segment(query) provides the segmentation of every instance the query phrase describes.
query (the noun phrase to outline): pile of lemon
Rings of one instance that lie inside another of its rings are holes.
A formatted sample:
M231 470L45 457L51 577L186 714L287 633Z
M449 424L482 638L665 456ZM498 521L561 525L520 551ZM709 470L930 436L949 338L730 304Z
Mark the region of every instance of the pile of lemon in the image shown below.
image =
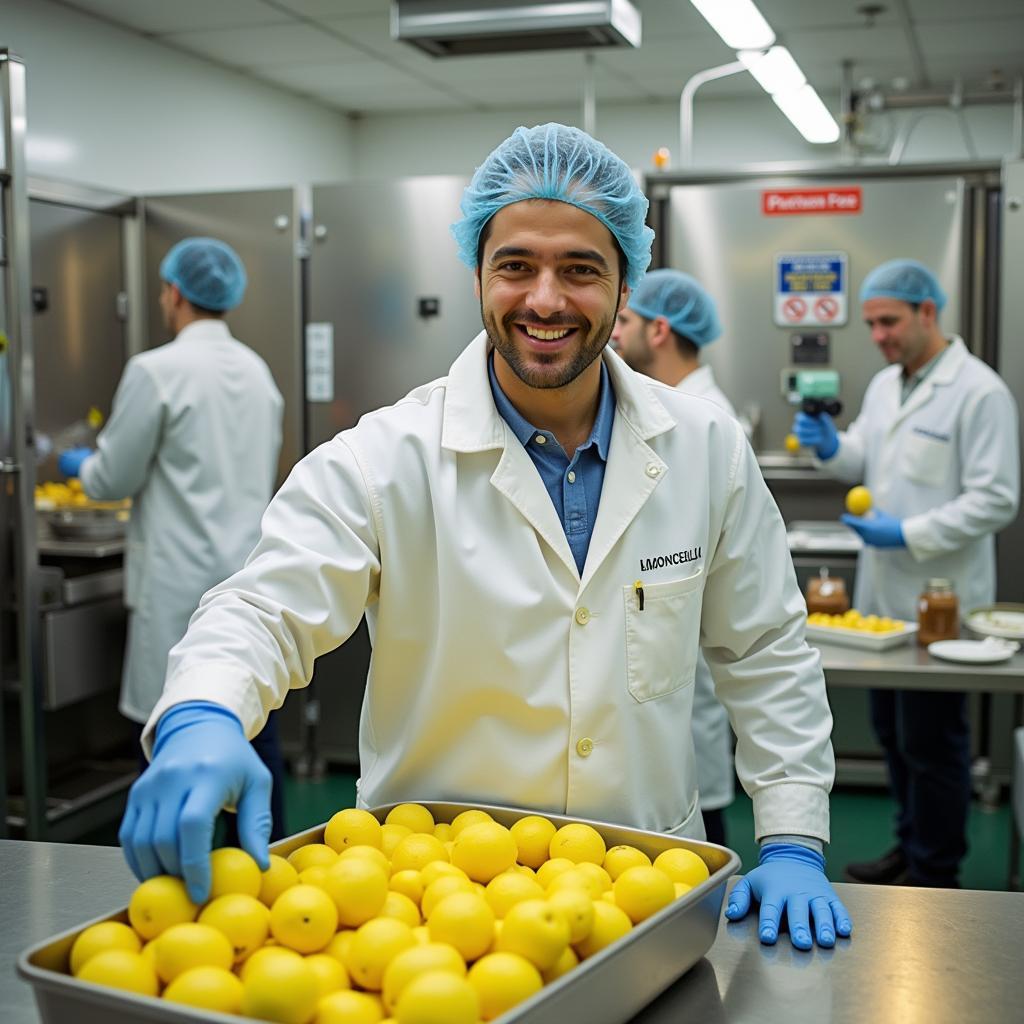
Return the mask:
M528 815L506 828L481 809L463 811L450 823L438 823L423 805L405 803L390 810L383 825L371 813L356 809L339 810L326 825L323 842L303 845L284 858L273 854L266 873L242 849L224 848L213 852L211 898L201 908L190 901L180 879L162 875L140 883L130 899L127 923L109 920L82 931L70 951L70 971L79 979L203 1009L292 1024L470 1024L493 1020L626 934L634 927L710 876L704 860L689 850L671 847L652 860L639 849L623 845L608 848L597 830L580 822L557 827L542 816Z
M84 493L81 481L76 477L65 482L47 481L36 485L34 491L35 507L40 510L49 510L69 508L99 508L119 510L131 508L131 498L114 501L99 501L91 499Z
M901 630L906 626L905 622L885 616L879 616L872 614L865 616L853 608L841 614L815 613L808 614L807 621L809 625L844 628L862 632L879 633L886 633Z

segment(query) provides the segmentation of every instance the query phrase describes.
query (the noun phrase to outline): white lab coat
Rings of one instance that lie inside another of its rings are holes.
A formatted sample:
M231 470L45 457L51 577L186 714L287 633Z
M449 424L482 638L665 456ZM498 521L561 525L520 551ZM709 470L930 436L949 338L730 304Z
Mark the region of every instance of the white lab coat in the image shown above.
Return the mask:
M859 611L916 621L918 597L928 577L951 578L958 595L961 614L996 598L994 534L1015 518L1019 499L1018 409L1010 392L997 373L968 352L961 338L953 336L951 347L924 381L900 404L902 367L894 364L881 371L870 381L859 416L840 437L838 454L819 465L827 472L847 482L863 481L872 492L875 506L902 519L907 549L880 549L866 545L859 556L854 602Z
M611 351L604 354L616 398L616 412L600 505L582 579L546 488L528 454L496 410L488 381L486 335L481 333L454 363L448 377L417 388L396 405L371 413L302 460L267 509L259 543L243 569L205 596L184 640L170 653L167 687L143 734L147 745L159 715L182 700L216 700L236 713L251 737L288 692L309 682L316 658L345 641L366 611L373 651L360 723L361 806L411 799L462 800L525 807L697 837L703 835L690 726L695 664L701 642L738 736L737 768L753 801L757 834L801 834L828 840L828 793L834 773L829 714L819 656L804 640L805 611L786 544L784 525L737 423L720 409L635 374ZM644 610L633 586L643 582Z
M693 734L701 808L705 810L721 809L731 804L734 798L734 777L731 735L726 711L715 695L713 678L703 655L699 655L696 670L693 709ZM675 387L681 392L708 399L735 417L735 409L715 381L712 369L709 365L702 365L682 379Z
M118 387L109 421L98 437L97 450L80 468L84 491L96 499L134 498L125 554L125 603L130 612L120 703L120 711L131 720L145 722L162 691L169 649L183 636L190 617L205 591L240 568L259 536L259 521L273 492L281 441L283 400L263 359L231 335L226 322L203 318L186 326L171 343L130 358Z

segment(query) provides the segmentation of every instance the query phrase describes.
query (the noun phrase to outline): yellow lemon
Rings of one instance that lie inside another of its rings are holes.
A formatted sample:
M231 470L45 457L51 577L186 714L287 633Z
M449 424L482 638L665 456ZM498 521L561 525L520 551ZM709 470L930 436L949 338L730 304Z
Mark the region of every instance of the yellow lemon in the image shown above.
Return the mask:
M288 855L287 860L300 874L308 868L316 866L328 867L338 859L338 853L333 848L325 844L311 843L298 848Z
M675 897L677 899L691 890L693 886L677 881L673 882Z
M141 954L118 949L102 951L91 957L83 966L78 976L79 980L133 992L141 995L154 996L158 995L159 985L157 974L153 968Z
M243 991L241 1013L246 1016L282 1024L307 1024L313 1018L320 996L319 984L315 970L297 952L279 947L258 951L246 964L242 972Z
M493 1020L539 991L543 985L541 974L531 962L514 953L497 952L483 956L469 970L467 979L476 991L479 1001L482 1021Z
M398 824L409 828L412 833L433 833L435 826L435 822L432 814L427 808L419 804L408 803L398 805L390 810L385 819L385 824Z
M848 491L846 496L845 503L847 511L851 514L857 516L864 516L872 507L873 501L871 492L866 486L855 486Z
M623 871L630 867L639 866L651 866L651 859L645 853L633 847L626 845L619 845L609 848L602 865L613 883Z
M486 886L485 897L498 919L502 919L513 905L527 899L538 899L544 897L544 891L535 879L515 872L507 871L494 877Z
M234 962L234 953L230 942L220 931L208 925L195 923L182 923L166 929L157 940L154 955L157 973L165 983L169 983L186 970L199 966L214 966L229 970Z
M322 998L318 1004L314 1024L377 1024L384 1019L381 1005L371 994L348 990L334 992Z
M395 872L389 880L389 888L393 891L398 892L407 897L418 906L422 898L425 887L421 873L417 870L408 869Z
M378 917L385 917L397 919L407 924L411 929L419 926L422 922L420 911L417 905L408 897L394 890L389 890L386 896L384 905L379 913Z
M156 961L155 957L156 949L156 940L151 940L142 946L140 953L143 957L150 965L156 971Z
M440 900L430 913L427 922L432 942L449 942L468 962L476 959L489 949L493 940L495 916L486 900L475 892L454 892Z
M172 925L194 921L200 908L191 902L181 879L162 874L146 880L137 887L130 898L128 913L131 925L144 940L154 939Z
M414 833L406 826L398 823L384 824L381 829L381 849L389 860L400 842Z
M326 955L330 955L341 963L344 964L347 949L355 934L355 929L346 929L336 933L322 952Z
M345 965L352 980L362 988L379 992L382 986L384 971L393 958L402 951L416 947L416 941L409 926L401 921L391 918L380 917L369 921L358 928L345 954Z
M550 842L556 831L555 826L547 819L538 815L530 815L519 819L511 826L510 830L517 846L517 863L536 869L548 859Z
M799 451L801 446L799 440L796 435L790 433L785 436L784 443L785 450L793 455Z
M375 847L362 845L348 848L339 853L339 859L359 857L368 859L379 866L386 874L391 874L391 864L388 856L382 850Z
M341 989L348 989L350 985L347 970L342 962L336 958L325 953L317 953L305 956L305 962L313 970L321 997Z
M297 884L312 886L321 889L325 889L326 881L328 872L328 868L322 865L315 865L305 869L298 874L297 880Z
M337 812L328 822L325 828L324 843L339 852L351 846L365 845L381 848L381 825L373 815L366 811L354 807Z
M570 932L569 924L564 915L545 899L520 902L511 908L503 920L503 926L496 944L497 951L515 953L526 958L540 970L546 970L553 966L569 944Z
M673 901L675 897L674 882L662 871L652 866L635 866L624 871L614 883L614 893L616 905L626 912L632 922L636 924L653 915Z
M581 959L586 959L600 951L629 932L633 926L626 912L613 903L603 899L593 903L594 915L594 922L590 932L582 941L574 945L575 950Z
M577 868L573 868L556 876L545 890L549 894L565 889L574 888L584 890L591 899L599 899L603 893L611 886L606 887Z
M198 966L185 971L167 986L163 994L164 1000L207 1010L236 1015L240 1011L243 991L242 982L231 971L212 966Z
M574 944L581 941L589 934L594 922L593 902L588 893L579 888L565 888L549 892L546 898L549 904L564 915L569 926L569 941Z
M209 899L212 900L229 893L243 893L257 898L262 882L262 873L256 861L246 851L233 847L225 847L212 851L210 858L211 884Z
M391 869L393 873L406 870L420 870L433 861L449 861L449 856L442 842L431 834L413 832L399 841L391 855Z
M488 812L477 809L469 809L458 814L451 823L451 838L455 840L461 831L470 825L493 821L493 819Z
M106 921L89 927L82 931L75 940L70 953L70 965L71 973L77 976L81 969L90 958L98 953L108 950L117 949L133 953L141 953L142 943L134 930L122 922Z
M436 823L433 832L434 836L443 842L452 841L452 826L448 823Z
M466 876L461 874L459 875L442 876L428 885L425 890L421 902L421 910L424 917L428 918L440 900L455 892L473 892L473 885Z
M256 898L240 893L231 893L220 897L207 904L199 915L198 922L215 928L227 937L233 948L235 964L243 961L266 941L270 926L270 910Z
M612 887L612 880L609 874L601 865L588 861L578 863L575 869L586 877L592 886L592 890L601 893Z
M583 823L571 823L558 828L549 845L549 858L566 858L577 864L584 862L591 862L597 865L602 865L606 852L606 844L598 832L592 827Z
M709 877L709 870L704 861L695 853L689 850L681 848L673 848L664 851L656 857L653 866L666 874L674 881L684 882L694 888Z
M337 907L339 923L344 927L355 928L377 915L383 906L389 889L387 873L365 856L340 857L329 870L323 886Z
M443 876L454 876L463 878L468 880L468 877L464 871L448 862L438 861L434 861L425 866L420 873L425 888Z
M465 872L469 878L477 882L486 883L513 865L517 856L517 845L509 829L492 820L466 826L455 837L450 861Z
M553 967L542 973L542 978L545 984L549 984L558 978L568 973L579 964L579 957L570 945L565 951Z
M576 867L574 862L564 857L558 857L545 862L536 870L536 880L545 890L550 886L555 877Z
M395 955L384 971L382 993L383 1003L386 1010L393 1013L403 990L414 977L429 970L447 970L459 977L466 976L466 964L457 950L449 944L428 942L427 944L418 944Z
M428 944L431 940L429 930L426 925L420 925L413 929L414 936L418 944Z
M261 873L261 886L257 897L263 904L269 908L281 893L298 882L298 873L294 866L281 856L274 854L269 854L270 865L267 871Z
M319 952L327 946L338 928L338 911L331 897L323 889L301 884L284 891L270 911L270 928L274 937L280 944L303 954Z
M395 1013L396 1024L477 1024L480 1018L479 999L475 990L468 980L445 970L430 970L417 975L405 987L398 1001Z

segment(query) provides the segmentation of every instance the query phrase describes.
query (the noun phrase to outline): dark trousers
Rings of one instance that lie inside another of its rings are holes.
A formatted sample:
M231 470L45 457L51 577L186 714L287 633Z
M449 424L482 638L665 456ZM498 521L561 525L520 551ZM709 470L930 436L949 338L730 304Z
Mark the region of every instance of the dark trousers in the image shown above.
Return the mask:
M722 808L712 810L702 810L702 815L707 841L713 843L724 846L726 845L726 834L724 812Z
M270 772L272 777L271 803L272 823L270 841L274 842L285 837L284 796L284 781L285 767L278 734L277 712L271 712L264 728L251 742L253 747L260 759ZM223 817L226 828L225 845L238 846L239 842L235 814L225 812ZM140 747L139 754L141 770L148 768L148 762ZM137 730L137 740L141 739L143 725L138 725Z
M967 851L966 831L971 790L970 769L970 737L966 694L950 692L874 690L870 692L872 724L886 754L893 794L897 803L896 833L908 864L908 881L939 887L957 884L960 864Z

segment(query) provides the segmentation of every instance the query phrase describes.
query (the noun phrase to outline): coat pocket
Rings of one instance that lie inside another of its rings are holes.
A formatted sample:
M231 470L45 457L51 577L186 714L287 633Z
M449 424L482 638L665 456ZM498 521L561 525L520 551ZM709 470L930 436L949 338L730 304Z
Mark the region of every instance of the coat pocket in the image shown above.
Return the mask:
M928 486L940 486L945 483L949 474L952 457L952 446L950 442L945 442L915 433L906 440L903 446L903 466L905 476L911 481Z
M664 696L693 683L699 650L699 633L703 570L683 580L643 585L641 595L634 586L623 586L626 643L627 685L630 693L639 703Z

